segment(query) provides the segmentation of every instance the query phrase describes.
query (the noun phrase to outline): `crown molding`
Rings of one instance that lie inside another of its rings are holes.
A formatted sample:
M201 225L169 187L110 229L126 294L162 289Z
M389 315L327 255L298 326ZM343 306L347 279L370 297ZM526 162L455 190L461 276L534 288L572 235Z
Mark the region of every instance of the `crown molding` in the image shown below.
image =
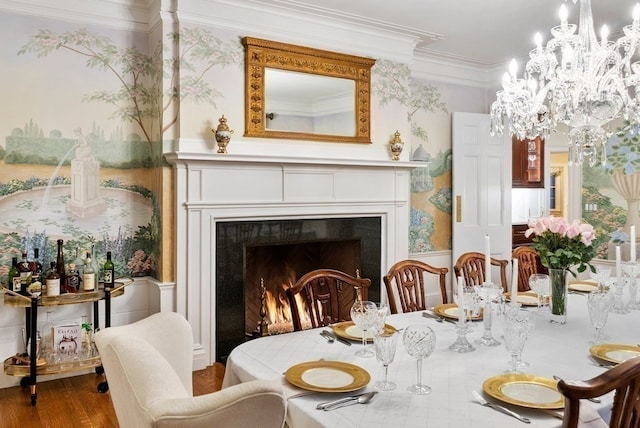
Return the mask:
M9 12L35 16L102 25L136 31L149 31L150 11L156 9L154 5L158 4L159 0L58 0L54 1L48 0L0 0L0 10Z

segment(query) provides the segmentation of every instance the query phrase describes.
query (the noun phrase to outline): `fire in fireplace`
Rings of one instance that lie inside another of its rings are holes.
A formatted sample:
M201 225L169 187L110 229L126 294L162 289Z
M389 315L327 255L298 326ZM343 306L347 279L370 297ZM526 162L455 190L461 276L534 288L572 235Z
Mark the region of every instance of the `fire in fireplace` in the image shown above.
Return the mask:
M265 298L269 302L270 333L279 333L293 330L288 302L284 290L294 284L299 277L312 270L320 268L332 268L354 275L358 269L362 277L371 279L372 285L369 290L369 300L379 301L381 278L381 217L355 217L351 218L338 218L220 222L216 223L216 360L224 361L233 348L244 341L257 329L260 321L261 293L261 280L266 289Z

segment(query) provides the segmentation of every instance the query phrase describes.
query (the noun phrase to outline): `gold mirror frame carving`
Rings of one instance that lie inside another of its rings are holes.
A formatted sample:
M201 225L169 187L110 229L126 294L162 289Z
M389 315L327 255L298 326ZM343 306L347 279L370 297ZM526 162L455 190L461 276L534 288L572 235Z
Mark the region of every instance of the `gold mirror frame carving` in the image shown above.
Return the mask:
M242 42L245 47L245 132L244 136L289 139L360 143L371 143L370 130L370 87L371 69L376 60L372 59L260 39L248 37L243 37ZM356 136L347 136L266 130L265 93L265 68L308 73L323 76L351 79L355 82L355 110Z

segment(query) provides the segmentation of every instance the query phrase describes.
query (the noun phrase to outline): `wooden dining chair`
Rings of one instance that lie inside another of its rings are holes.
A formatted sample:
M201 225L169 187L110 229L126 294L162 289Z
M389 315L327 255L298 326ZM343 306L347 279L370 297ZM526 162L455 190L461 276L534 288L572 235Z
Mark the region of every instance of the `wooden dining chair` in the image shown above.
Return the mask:
M548 273L548 270L542 265L537 251L529 246L519 246L512 250L512 259L518 259L518 291L530 291L529 282L529 277L534 274L543 273Z
M454 266L454 273L456 277L462 276L464 278L466 285L480 285L485 282L485 256L483 253L475 252L468 252L460 255L457 260ZM491 258L491 265L500 267L500 283L505 291L508 291L506 268L510 261L499 259Z
M303 329L301 311L305 311L309 316L312 328L326 326L338 322L351 320L350 310L357 296L357 291L359 288L363 300L367 299L368 289L371 284L371 279L355 277L341 271L330 269L318 269L305 274L290 288L285 291L290 305L294 330L299 332ZM298 294L300 297L302 308L298 304Z
M403 313L423 310L427 309L426 294L427 284L429 280L438 278L442 303L447 303L447 298L446 285L445 281L448 268L440 267L435 267L417 260L403 260L394 264L383 278L385 284L389 305L390 312L394 314L398 313L398 305L396 302L396 295Z
M558 382L557 388L565 396L565 402L563 422L562 428L576 428L579 422L580 400L599 397L615 390L609 423L609 428L640 428L640 357L635 357L621 363L601 374L587 381L569 382L562 380Z

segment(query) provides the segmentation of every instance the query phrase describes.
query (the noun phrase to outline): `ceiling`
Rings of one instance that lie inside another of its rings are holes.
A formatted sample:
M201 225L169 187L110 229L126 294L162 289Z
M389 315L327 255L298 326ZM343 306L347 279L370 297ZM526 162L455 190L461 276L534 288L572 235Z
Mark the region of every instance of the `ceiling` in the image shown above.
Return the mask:
M258 0L262 3L315 14L321 16L333 16L345 21L350 21L388 28L392 27L418 35L421 40L416 47L417 53L469 64L478 67L495 68L514 58L525 57L534 46L533 35L539 31L547 41L550 37L550 29L559 23L558 11L564 0L392 0ZM631 13L635 4L632 0L592 0L595 27L598 34L602 24L607 24L613 37L621 33L623 26L632 23ZM579 4L567 1L570 23L578 23Z

